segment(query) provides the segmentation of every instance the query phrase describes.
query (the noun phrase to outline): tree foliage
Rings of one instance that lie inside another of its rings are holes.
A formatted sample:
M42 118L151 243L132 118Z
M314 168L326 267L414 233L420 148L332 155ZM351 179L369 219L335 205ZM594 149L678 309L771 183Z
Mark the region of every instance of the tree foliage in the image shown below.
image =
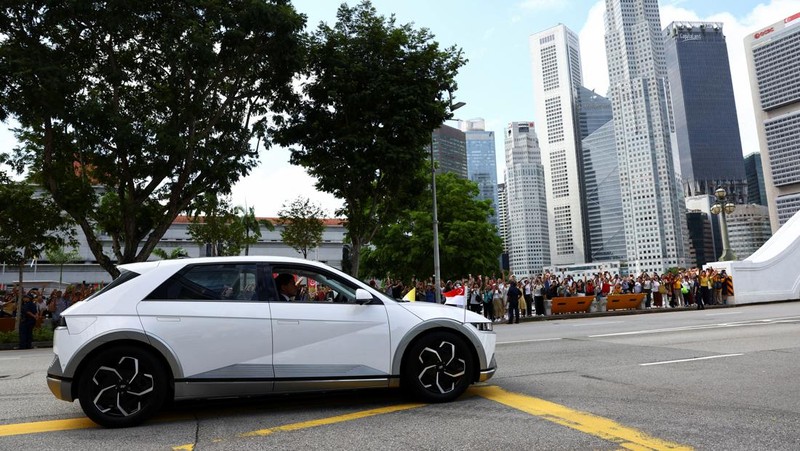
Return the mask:
M436 176L440 247L440 261L442 276L447 279L465 277L469 274L491 274L500 272L499 258L502 251L502 243L495 228L488 220L491 214L491 201L474 199L478 193L478 186L473 182L459 178L451 173L444 173ZM408 281L413 277L424 280L433 274L433 247L432 196L427 192L408 208L400 220L381 229L376 235L371 248L363 250L364 262L369 271L362 271L361 277L391 275Z
M284 204L282 209L279 213L279 219L278 223L284 227L281 233L283 242L302 254L304 259L307 258L309 249L317 247L322 241L323 232L325 227L322 218L324 214L323 210L317 205L313 203L308 199L299 197L288 205Z
M171 249L169 253L165 249L159 248L154 249L152 253L158 257L163 260L176 259L186 257L188 257L188 253L185 249L181 247Z
M22 305L23 283L23 267L25 262L39 257L44 251L57 249L67 245L75 246L74 231L71 221L62 212L49 197L37 195L33 187L25 183L6 181L0 184L0 261L17 266L19 271L19 286L17 305ZM17 323L18 327L20 309L18 308Z
M59 269L59 283L63 282L63 266L68 263L74 262L80 260L80 255L76 249L72 249L68 251L63 247L53 247L55 248L45 249L45 256L48 262L55 265L58 265Z
M240 207L231 207L229 201L225 198L221 198L211 193L207 193L194 204L194 209L190 216L190 223L188 227L188 232L194 242L200 245L207 245L210 249L210 256L231 256L240 254L245 245L246 232L243 222L238 214L242 212Z
M344 216L352 249L352 271L358 274L360 248L371 240L382 223L393 220L399 213L426 185L423 173L418 170L425 162L431 132L447 118L451 92L456 88L454 77L465 61L456 47L441 49L427 28L416 30L410 24L397 25L393 15L388 18L378 15L372 4L366 1L354 7L343 5L338 10L336 24L332 27L322 23L309 38L309 63L302 86L304 98L290 108L290 115L276 118L279 127L275 140L292 148L291 163L304 167L317 181L316 188L343 200L343 209L336 213Z
M250 246L257 243L259 238L261 238L261 227L263 227L270 231L274 231L274 224L270 221L266 219L260 219L255 216L254 207L246 207L242 209L243 214L239 218L242 224L243 229L245 233L244 243L245 247L245 255L249 255Z
M287 0L160 0L126 1L72 0L57 2L24 1L3 3L0 7L0 119L15 118L21 125L16 134L22 144L16 151L16 169L26 170L50 192L56 204L76 220L99 264L113 276L119 275L112 259L122 263L146 260L176 216L196 197L205 192L227 194L234 183L257 164L257 154L250 142L257 135L268 147L272 142L265 134L266 114L295 98L291 80L303 64L302 32L306 18L296 12ZM114 243L113 256L106 255L97 230L110 234Z

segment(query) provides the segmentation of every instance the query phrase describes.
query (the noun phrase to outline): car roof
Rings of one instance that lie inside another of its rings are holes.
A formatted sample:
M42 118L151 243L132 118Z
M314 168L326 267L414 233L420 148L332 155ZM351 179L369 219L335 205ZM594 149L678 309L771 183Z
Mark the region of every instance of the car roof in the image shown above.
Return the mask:
M124 264L117 267L120 269L140 273L147 272L157 267L171 267L176 266L180 267L192 264L199 264L230 263L234 262L251 263L276 263L281 264L294 263L310 265L322 268L327 268L328 266L320 262L293 257L277 256L261 256L236 256L187 258L160 260Z

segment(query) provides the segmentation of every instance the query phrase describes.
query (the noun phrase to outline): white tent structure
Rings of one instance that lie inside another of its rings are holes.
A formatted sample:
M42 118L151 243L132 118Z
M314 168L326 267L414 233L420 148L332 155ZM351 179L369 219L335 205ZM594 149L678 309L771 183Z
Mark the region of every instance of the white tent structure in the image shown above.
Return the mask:
M798 211L757 251L743 261L721 262L710 263L704 266L726 271L733 279L734 295L728 297L728 304L745 304L787 300L800 300L800 211Z

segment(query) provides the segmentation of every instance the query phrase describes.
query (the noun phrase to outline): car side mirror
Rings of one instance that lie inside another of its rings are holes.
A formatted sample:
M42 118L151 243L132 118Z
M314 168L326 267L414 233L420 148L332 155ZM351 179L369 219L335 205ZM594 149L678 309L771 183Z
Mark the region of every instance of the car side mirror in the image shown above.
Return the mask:
M357 304L362 305L367 304L373 301L373 297L371 293L364 289L358 288L355 293L355 300Z

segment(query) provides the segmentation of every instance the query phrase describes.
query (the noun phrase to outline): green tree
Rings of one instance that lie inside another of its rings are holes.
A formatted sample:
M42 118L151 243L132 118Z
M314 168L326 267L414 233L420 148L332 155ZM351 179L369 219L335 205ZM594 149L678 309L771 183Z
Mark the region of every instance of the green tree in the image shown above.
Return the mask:
M309 200L299 197L288 205L284 204L282 209L279 213L279 219L278 223L284 227L281 233L283 242L302 254L303 258L307 258L309 249L317 247L321 242L324 229L324 222L322 219L324 212L320 207Z
M266 219L257 219L253 207L245 207L240 210L244 213L239 217L245 233L244 245L245 243L245 255L249 255L250 246L257 243L259 238L261 238L261 227L263 227L270 231L274 231L274 224L270 221Z
M188 257L188 253L183 247L172 248L169 252L161 248L154 249L152 253L163 260L176 259L186 257Z
M224 256L239 255L245 244L246 233L243 223L238 215L241 211L241 207L231 207L226 198L220 198L213 194L207 192L194 204L195 208L190 215L190 223L187 229L192 239L198 244L210 246L211 256Z
M0 261L18 266L19 275L18 306L22 305L23 285L23 267L26 262L39 257L46 249L57 249L67 245L75 246L74 230L70 221L48 196L39 196L31 185L24 183L6 181L0 184ZM18 328L20 307L17 311L16 327Z
M80 255L77 250L73 248L72 250L66 251L64 247L56 247L49 249L45 249L45 255L48 262L59 266L59 283L63 283L63 266L68 263L74 262L80 259Z
M276 118L278 130L274 140L291 147L291 162L304 168L317 179L316 188L343 200L343 208L335 214L344 216L352 251L352 272L358 274L360 249L370 241L382 223L391 222L426 185L424 173L418 170L425 161L432 131L447 118L451 92L456 88L454 77L465 61L455 47L441 49L427 28L416 30L409 24L397 26L394 16L380 17L370 2L365 1L354 7L343 5L338 10L336 23L333 27L323 24L309 38L309 64L302 85L303 99L291 107L289 116Z
M495 227L487 221L492 212L490 200L475 200L479 190L475 183L458 177L451 173L444 173L436 176L440 243L440 258L442 277L449 278L465 277L469 274L491 274L500 271L499 258L503 248ZM418 279L425 279L433 274L433 251L432 196L427 192L408 209L400 220L381 229L373 240L372 247L363 250L363 258L372 273L362 272L361 277L380 276L388 273L408 281L415 275Z
M294 10L288 0L259 0L111 1L87 0L55 2L4 2L0 8L0 121L12 117L21 124L16 133L21 144L15 153L15 167L20 171L25 169L50 192L56 204L77 222L99 264L115 278L119 273L98 238L98 230L111 235L118 264L146 260L176 216L205 191L228 194L233 184L257 165L258 153L250 143L257 137L269 147L272 139L266 135L267 112L281 110L281 105L295 100L292 78L303 65L304 52L302 31L306 18Z

